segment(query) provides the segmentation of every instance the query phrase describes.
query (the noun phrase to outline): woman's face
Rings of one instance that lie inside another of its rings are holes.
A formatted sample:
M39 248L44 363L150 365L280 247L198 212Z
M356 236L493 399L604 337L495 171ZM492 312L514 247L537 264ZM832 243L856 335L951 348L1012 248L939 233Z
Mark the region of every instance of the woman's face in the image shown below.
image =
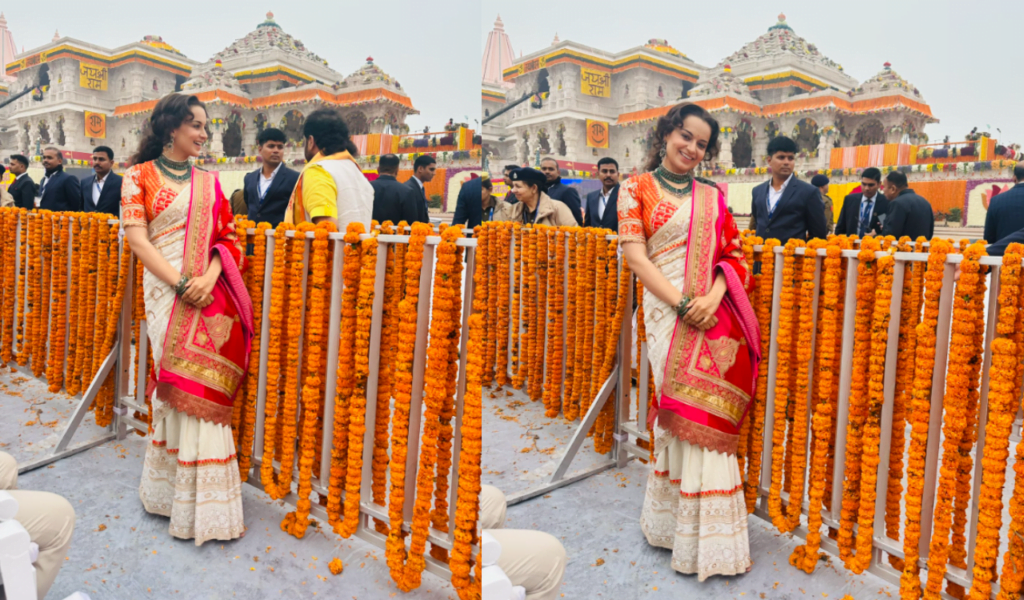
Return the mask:
M192 157L199 156L207 139L206 127L207 119L206 112L201 106L192 107L192 118L187 120L171 134L174 142L174 148L177 154L184 154Z
M491 198L491 189L485 188L487 187L482 187L482 206L488 206Z
M662 159L669 170L676 173L686 173L692 171L703 161L709 144L711 133L711 128L702 118L690 115L684 121L682 127L675 129L665 139L666 156Z
M520 202L531 202L537 197L537 187L529 185L522 181L513 181L513 185L512 192Z

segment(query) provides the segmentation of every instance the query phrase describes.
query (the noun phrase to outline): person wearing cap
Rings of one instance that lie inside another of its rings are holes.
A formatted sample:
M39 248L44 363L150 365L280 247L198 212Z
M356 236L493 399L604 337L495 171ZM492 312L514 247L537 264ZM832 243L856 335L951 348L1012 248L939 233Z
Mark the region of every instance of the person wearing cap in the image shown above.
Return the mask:
M811 184L815 187L819 189L822 201L824 206L826 226L828 234L832 234L834 229L834 212L831 198L828 195L829 181L828 177L823 174L816 174L811 180Z
M380 223L388 221L395 225L402 221L406 221L410 225L416 222L421 222L418 217L420 213L417 196L408 186L398 182L397 177L400 161L399 156L392 154L380 155L378 166L378 178L370 183L374 193L372 219Z
M512 183L512 192L519 201L514 204L503 202L495 213L493 220L519 222L527 225L536 224L554 226L578 226L572 212L566 204L552 200L545 191L547 179L543 173L531 168L521 168L513 171L510 175Z

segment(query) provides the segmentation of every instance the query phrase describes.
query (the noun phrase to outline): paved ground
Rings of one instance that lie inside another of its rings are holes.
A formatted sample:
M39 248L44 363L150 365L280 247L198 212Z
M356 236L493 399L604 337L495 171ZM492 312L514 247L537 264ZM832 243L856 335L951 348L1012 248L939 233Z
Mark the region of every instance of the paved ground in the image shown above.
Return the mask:
M145 448L144 438L133 435L120 443L112 442L20 476L19 488L56 492L69 499L76 511L76 529L66 563L47 598L61 599L79 589L97 600L125 600L175 598L199 599L250 598L283 598L378 599L396 597L430 600L453 600L457 597L449 583L428 573L424 575L422 588L403 595L391 579L383 552L358 539L342 540L328 529L297 539L280 531L279 524L288 509L249 486L243 486L243 502L248 533L243 539L225 543L209 542L198 548L192 542L171 538L167 532L168 520L143 511L137 492ZM28 373L0 373L0 449L25 462L52 447L73 402L61 395L52 395ZM90 414L74 442L79 443L102 431L94 425ZM336 556L345 563L345 571L337 577L328 572L327 563Z

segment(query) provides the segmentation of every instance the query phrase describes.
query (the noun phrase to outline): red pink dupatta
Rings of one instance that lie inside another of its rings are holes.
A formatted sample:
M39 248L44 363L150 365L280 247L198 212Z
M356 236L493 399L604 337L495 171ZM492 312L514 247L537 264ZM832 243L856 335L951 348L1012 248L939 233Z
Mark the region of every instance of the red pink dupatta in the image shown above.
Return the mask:
M215 252L220 255L223 270L212 292L214 300L209 306L199 309L177 298L174 302L166 334L159 372L156 381L157 398L181 412L225 426L230 426L234 398L245 375L253 333L253 307L242 278L244 255L234 231L230 208L215 175L193 168L190 205L186 222L182 272L192 278L205 273Z
M760 331L748 295L754 284L742 253L738 229L717 187L695 181L693 185L692 214L688 233L683 293L692 298L707 295L718 272L723 274L727 284L727 292L716 313L718 324L705 331L685 325L681 319L677 320L667 359L660 398L649 414L649 422L669 431L678 438L706 449L735 455L740 427L754 392L760 358Z

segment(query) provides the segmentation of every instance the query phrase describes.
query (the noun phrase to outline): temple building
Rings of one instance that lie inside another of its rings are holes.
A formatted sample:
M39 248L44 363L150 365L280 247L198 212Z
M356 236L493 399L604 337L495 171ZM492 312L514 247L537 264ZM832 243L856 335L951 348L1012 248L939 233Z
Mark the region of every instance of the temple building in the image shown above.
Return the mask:
M0 150L6 155L17 152L37 157L42 147L53 144L77 158L101 144L112 147L119 160L135 150L153 108L159 99L174 90L195 94L208 105L211 135L206 153L215 158L253 156L259 131L266 127L279 127L289 138L288 158L301 157L301 133L305 115L325 105L338 107L353 136L397 136L408 131L406 116L419 113L400 83L375 64L371 56L348 76L335 71L328 63L282 29L270 12L254 30L202 63L189 58L158 36L148 36L137 42L111 49L67 37L58 37L49 44L11 57L15 46L0 14L0 56L6 63L6 89L0 89L0 100L49 81L41 99L35 94L25 95L0 110ZM379 147L367 151L376 155Z
M897 144L910 145L925 142L924 126L937 121L918 89L899 76L887 62L877 75L860 84L840 66L794 32L782 14L777 21L762 35L711 67L699 65L664 40L651 39L644 45L614 53L563 40L514 60L511 65L501 64L501 47L509 43L499 19L487 42L484 64L483 110L486 117L528 94L527 99L485 126L484 146L494 163L534 164L543 156L556 156L564 170L591 173L599 157L612 156L625 171L641 164L651 144L655 122L674 105L685 100L696 102L713 113L723 129L721 152L717 162L721 169L764 167L768 141L780 133L794 138L799 146L798 169L827 168L834 147ZM500 64L500 81L494 74Z

